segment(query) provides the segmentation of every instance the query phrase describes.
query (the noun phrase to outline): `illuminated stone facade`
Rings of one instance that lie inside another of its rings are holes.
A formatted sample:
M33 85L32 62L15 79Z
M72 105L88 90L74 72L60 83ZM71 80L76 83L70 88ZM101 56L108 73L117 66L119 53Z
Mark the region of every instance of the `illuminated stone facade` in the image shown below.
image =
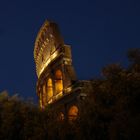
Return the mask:
M80 106L80 102L87 96L85 93L85 88L87 94L87 89L91 89L91 85L90 81L80 81L76 79L76 77L74 69L72 65L71 47L70 46L65 44L63 39L61 35L60 34L57 24L51 21L46 21L41 28L38 34L35 42L34 53L34 57L36 65L36 71L38 78L37 84L36 87L36 91L38 96L40 108L44 109L49 105L55 108L61 107L60 108L60 115L60 119L64 119L75 120L77 117L79 112Z
M43 110L48 104L51 104L71 93L73 83L76 81L76 77L73 66L72 67L71 49L69 45L65 45L63 39L60 34L58 27L56 23L50 21L46 21L41 28L37 36L35 43L34 53L34 57L36 65L36 72L38 77L37 86L36 88L40 106Z

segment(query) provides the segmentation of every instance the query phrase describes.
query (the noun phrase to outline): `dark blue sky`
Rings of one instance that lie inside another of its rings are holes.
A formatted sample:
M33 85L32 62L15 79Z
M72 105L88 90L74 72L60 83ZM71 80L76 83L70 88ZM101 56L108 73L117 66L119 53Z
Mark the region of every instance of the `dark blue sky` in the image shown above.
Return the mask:
M127 64L126 53L129 48L140 48L140 0L96 0L98 1L92 0L43 0L1 0L0 3L0 91L7 89L11 94L18 93L24 97L36 97L35 89L37 77L36 78L35 67L33 56L34 42L38 31L40 27L46 19L51 19L58 23L66 44L70 44L72 46L73 58L73 63L79 79L88 79L100 76L101 71L102 67L108 64L113 63L119 62L123 64Z

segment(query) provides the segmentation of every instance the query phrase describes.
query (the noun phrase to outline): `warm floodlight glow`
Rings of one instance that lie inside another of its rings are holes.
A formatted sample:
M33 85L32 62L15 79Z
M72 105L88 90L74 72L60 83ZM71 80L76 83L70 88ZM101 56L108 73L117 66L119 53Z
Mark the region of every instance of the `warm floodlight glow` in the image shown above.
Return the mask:
M62 74L61 70L57 70L55 74L55 79L56 77L55 83L55 87L56 93L58 93L62 91L63 89L63 85Z
M63 96L63 92L58 93L55 97L57 99L58 99Z
M51 104L53 101L51 98L48 102L48 104Z
M76 120L76 119L78 115L78 107L74 105L75 106L73 106L69 109L68 116L69 120L71 121L72 120Z
M67 95L75 92L72 92L73 85L73 81L77 81L76 76L72 65L72 61L71 48L69 45L65 45L64 41L61 35L57 24L51 21L45 21L45 22L40 29L37 35L35 43L34 52L34 57L36 65L36 71L38 79L37 84L37 94L39 97L39 103L42 110L48 105L56 102L59 100L61 101L62 98ZM67 112L62 112L66 115Z
M65 89L65 92L68 93L72 91L72 87L67 87L69 88Z
M53 89L52 80L53 79L49 78L47 84L47 88L48 100L53 96Z
M40 107L43 108L42 97L41 92L39 95L39 99Z
M46 107L47 94L46 89L46 85L44 83L43 88L43 102Z
M49 64L51 62L58 56L58 52L56 50L50 57L50 58L45 61L44 62L42 69L40 70L38 75L39 77L44 70Z

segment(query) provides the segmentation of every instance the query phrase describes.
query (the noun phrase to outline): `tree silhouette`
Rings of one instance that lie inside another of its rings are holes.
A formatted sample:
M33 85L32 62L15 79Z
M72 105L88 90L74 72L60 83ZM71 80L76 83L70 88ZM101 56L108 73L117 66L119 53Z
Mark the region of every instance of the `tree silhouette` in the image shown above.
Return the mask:
M60 119L61 105L54 108L49 105L43 112L34 104L30 101L26 101L16 95L11 96L5 91L0 94L0 139L3 140L66 140L64 139L71 140L123 140L140 139L140 108L139 110L140 102L140 49L137 49L129 51L128 56L130 63L127 69L118 64L109 65L103 68L102 73L104 78L90 80L91 87L85 87L84 92L88 95L83 99L79 101L79 115L77 119L71 121Z

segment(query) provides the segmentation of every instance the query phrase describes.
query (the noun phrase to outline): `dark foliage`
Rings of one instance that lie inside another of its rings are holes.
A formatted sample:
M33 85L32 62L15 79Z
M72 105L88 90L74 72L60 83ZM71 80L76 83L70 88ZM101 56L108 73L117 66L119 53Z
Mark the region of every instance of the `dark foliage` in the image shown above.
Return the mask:
M0 93L0 140L64 140L103 140L133 140L140 139L140 80L140 49L130 50L128 55L130 62L131 60L130 66L126 69L117 64L113 64L103 68L104 79L91 80L92 86L89 92L89 89L85 90L88 94L86 98L78 104L80 104L79 115L76 121L69 121L64 120L62 121L58 120L58 115L60 112L60 107L54 109L48 106L46 110L42 111L35 105L30 101L25 101L16 96L9 97L6 92Z

